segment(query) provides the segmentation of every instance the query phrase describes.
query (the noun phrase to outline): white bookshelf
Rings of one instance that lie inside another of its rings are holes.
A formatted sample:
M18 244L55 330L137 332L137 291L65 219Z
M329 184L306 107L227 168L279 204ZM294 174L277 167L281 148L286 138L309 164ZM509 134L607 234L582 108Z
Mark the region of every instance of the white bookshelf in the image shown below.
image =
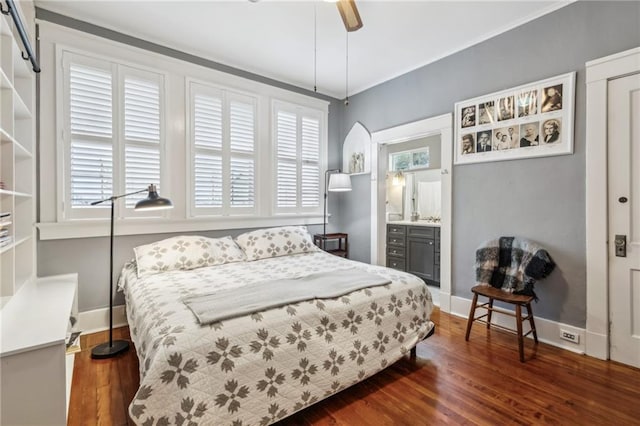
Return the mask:
M24 47L11 16L0 14L0 180L4 184L0 189L0 212L9 212L10 216L0 220L9 232L10 240L8 244L0 244L0 372L0 425L42 424L61 425L66 423L73 368L74 355L66 355L66 338L70 328L70 316L77 317L77 274L69 274L36 279L36 239L35 228L36 210L35 75L30 62L21 58ZM35 8L32 0L14 1L33 48L35 44Z
M10 16L0 14L0 180L5 184L0 190L0 213L10 213L10 218L0 218L8 232L9 241L0 242L0 308L4 307L22 287L34 281L36 276L36 254L35 219L36 207L35 166L36 162L35 145L35 74L32 70L29 62L22 58L23 46ZM34 22L24 18L25 14L21 13L23 22L31 36L31 44L35 45L32 37ZM33 7L32 3L15 1L17 8ZM28 10L30 17L33 10Z

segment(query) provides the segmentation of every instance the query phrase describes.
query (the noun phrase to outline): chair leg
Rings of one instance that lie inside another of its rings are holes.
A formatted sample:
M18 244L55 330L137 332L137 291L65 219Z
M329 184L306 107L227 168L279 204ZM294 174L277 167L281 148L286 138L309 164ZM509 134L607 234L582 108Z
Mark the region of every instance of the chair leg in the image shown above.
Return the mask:
M475 319L475 311L478 297L478 293L474 293L467 324L465 339L467 342L469 339L469 337L472 325Z
M489 299L488 305L489 309L487 311L487 321L486 328L489 329L490 329L492 316L494 299L491 296Z
M538 342L538 339L535 324L532 310L530 302L526 304L529 320L530 325L534 339L535 344L539 343Z
M522 309L521 311L522 306L519 304L515 305L516 310L517 332L520 361L524 363L523 335L522 326Z

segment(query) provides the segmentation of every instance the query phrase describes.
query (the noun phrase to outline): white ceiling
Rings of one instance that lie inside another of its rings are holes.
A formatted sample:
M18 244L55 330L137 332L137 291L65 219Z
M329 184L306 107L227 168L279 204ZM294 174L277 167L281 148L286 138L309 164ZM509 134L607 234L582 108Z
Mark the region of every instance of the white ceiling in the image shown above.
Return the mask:
M347 35L335 4L324 1L284 1L264 0L253 2L246 0L206 1L162 1L35 0L38 7L173 48L227 65L313 91L315 67L318 92L340 99L345 98L347 81L346 52ZM364 27L348 35L348 95L354 94L458 51L569 4L571 0L551 1L387 1L356 0ZM314 68L314 22L317 22L316 64Z

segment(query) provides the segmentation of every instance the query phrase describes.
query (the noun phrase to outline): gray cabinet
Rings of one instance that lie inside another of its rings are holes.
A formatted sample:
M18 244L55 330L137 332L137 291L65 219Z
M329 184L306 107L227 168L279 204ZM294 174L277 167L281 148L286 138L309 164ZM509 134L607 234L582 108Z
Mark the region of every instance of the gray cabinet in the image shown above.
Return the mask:
M421 278L429 285L439 286L440 276L440 228L436 227L387 224L387 266L396 269L411 273Z
M402 225L387 225L387 232L386 249L387 259L386 266L392 268L403 271L406 271L406 259L405 255L406 235L406 227Z

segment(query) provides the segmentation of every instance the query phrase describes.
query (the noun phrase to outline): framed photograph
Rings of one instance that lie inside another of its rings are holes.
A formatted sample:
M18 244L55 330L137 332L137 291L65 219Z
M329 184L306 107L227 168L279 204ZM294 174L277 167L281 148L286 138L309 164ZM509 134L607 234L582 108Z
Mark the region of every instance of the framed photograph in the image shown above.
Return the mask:
M575 72L562 75L456 103L455 108L454 164L464 164L569 154L573 154L573 136L575 81Z

